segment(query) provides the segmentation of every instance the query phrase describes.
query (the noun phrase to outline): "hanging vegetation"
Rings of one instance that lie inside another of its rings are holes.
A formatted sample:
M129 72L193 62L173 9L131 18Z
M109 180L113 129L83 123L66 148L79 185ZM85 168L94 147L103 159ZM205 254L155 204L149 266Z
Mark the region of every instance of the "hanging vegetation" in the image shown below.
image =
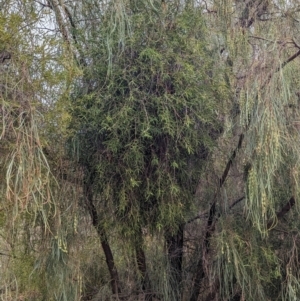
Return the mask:
M185 300L298 300L300 295L298 264L299 230L299 71L300 43L298 39L300 10L297 1L237 1L147 0L25 1L5 0L0 5L0 167L1 173L0 238L0 263L3 270L0 281L0 300Z

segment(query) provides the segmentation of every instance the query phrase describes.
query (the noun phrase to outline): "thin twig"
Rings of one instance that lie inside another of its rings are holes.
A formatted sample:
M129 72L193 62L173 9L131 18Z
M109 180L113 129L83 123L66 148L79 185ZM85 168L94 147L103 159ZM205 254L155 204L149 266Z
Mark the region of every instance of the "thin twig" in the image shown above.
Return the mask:
M46 7L52 9L51 5L49 3L45 4L47 3L42 3L42 2L38 0L34 0L35 2L39 4L44 8Z
M243 196L233 202L229 207L229 209L231 209L240 202L245 199L245 196Z
M201 213L200 213L187 221L185 224L188 224L194 222L194 221L199 219L208 217L209 210L207 210L205 211ZM236 205L241 202L241 201L245 199L245 196L243 196L237 199L238 200L233 201L229 207L230 210Z

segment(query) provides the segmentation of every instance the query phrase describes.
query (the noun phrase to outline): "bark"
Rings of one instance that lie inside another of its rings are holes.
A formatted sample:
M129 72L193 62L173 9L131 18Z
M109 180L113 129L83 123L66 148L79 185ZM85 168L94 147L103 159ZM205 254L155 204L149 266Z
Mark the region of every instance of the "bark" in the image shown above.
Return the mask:
M84 183L84 192L90 216L91 216L93 226L94 226L98 234L105 257L110 276L111 287L113 295L117 295L121 293L121 288L118 274L117 269L115 265L114 258L110 247L105 229L101 226L98 213L93 200L93 186L94 176L92 173Z
M211 207L210 210L209 216L207 222L205 239L204 240L203 253L203 257L198 260L196 271L196 275L194 279L194 283L191 296L190 301L197 301L200 293L201 283L205 276L204 266L203 261L207 256L209 252L210 243L210 239L213 229L213 223L216 211L216 202L214 202Z
M75 59L78 63L78 65L81 60L81 56L79 51L76 47L76 38L72 33L72 27L74 30L74 24L70 14L66 6L63 1L55 0L49 0L49 5L47 6L54 10L54 12L56 20L56 22L62 35L64 40L66 43L70 51L73 55Z
M166 238L167 249L169 262L171 271L172 282L172 286L178 291L177 294L176 300L181 300L182 272L183 250L183 241L184 225L182 224L175 235L172 235L167 233Z
M138 245L136 248L136 254L137 264L139 271L141 275L142 281L142 289L145 295L145 300L148 301L152 301L153 299L153 295L151 283L149 277L147 270L146 261L146 257L143 249L142 246Z

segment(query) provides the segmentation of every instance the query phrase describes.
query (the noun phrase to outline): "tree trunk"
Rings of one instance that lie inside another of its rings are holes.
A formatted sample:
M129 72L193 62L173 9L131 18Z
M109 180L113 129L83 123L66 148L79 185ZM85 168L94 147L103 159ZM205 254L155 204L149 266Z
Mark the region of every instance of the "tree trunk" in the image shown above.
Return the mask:
M146 257L143 249L141 245L137 245L136 248L136 254L137 264L139 271L141 275L142 281L142 289L145 294L146 297L145 298L146 301L152 301L153 299L153 295L151 283L149 277L147 270L146 261Z
M204 238L203 253L203 257L198 260L195 279L194 280L194 284L192 290L192 294L190 300L191 301L197 301L200 294L200 292L201 284L205 276L204 266L203 265L203 261L206 257L209 252L210 243L210 239L213 229L213 223L216 212L216 202L214 202L211 206L209 216L207 222L205 240Z
M120 283L118 273L115 264L113 256L108 240L105 230L101 226L99 222L99 217L95 206L93 200L93 187L92 189L93 184L94 176L90 175L88 179L84 184L84 194L86 198L87 204L92 221L92 223L96 230L99 236L101 244L105 257L108 269L110 274L111 287L113 295L117 295L121 293Z
M183 236L184 224L180 225L178 230L176 234L172 235L168 233L166 235L166 240L168 256L171 272L171 277L170 281L173 288L177 290L176 296L176 300L180 300L181 298L182 273L183 248Z

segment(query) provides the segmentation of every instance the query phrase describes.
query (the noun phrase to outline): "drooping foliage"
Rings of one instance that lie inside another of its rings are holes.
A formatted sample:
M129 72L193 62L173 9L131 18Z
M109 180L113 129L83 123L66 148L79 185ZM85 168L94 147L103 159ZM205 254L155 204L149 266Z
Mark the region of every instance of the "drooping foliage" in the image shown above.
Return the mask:
M116 217L127 220L131 224L129 230L134 232L137 227L148 226L157 229L166 227L175 230L183 220L194 199L194 194L205 161L221 130L218 113L215 109L220 97L227 98L225 81L213 73L213 62L208 48L205 42L205 26L200 10L186 10L169 19L163 11L158 13L151 11L146 16L143 8L133 7L128 20L128 30L124 48L120 49L119 41L115 38L109 49L105 43L92 45L93 56L74 95L71 108L73 141L79 163L95 174L94 190L101 207L111 206L116 213ZM105 39L108 26L105 15L100 27L94 29ZM113 57L110 64L105 63L110 51Z
M75 150L75 159L83 167L85 175L85 187L94 196L88 202L94 224L101 228L101 233L114 227L118 228L124 239L132 240L132 246L136 251L137 262L142 278L146 278L142 231L148 231L153 234L161 233L165 235L170 259L171 269L177 270L177 282L181 282L182 257L176 248L183 248L182 241L174 243L174 236L182 236L182 226L185 220L191 213L200 176L218 137L222 129L220 119L224 105L215 110L220 98L226 102L228 95L228 87L221 74L214 74L214 62L206 40L207 30L200 9L188 7L178 11L161 7L155 10L149 6L128 3L125 8L128 14L126 22L125 37L120 45L118 32L107 35L111 26L108 16L103 14L101 25L92 29L97 33L98 39L90 44L91 58L85 58L87 63L82 77L75 89L70 109L72 133L71 148ZM110 39L109 45L100 41Z
M251 300L259 299L290 300L298 297L297 273L290 272L295 268L295 254L293 250L287 257L279 246L282 239L287 239L290 245L289 249L295 250L297 243L297 234L291 234L295 226L294 222L282 223L282 219L297 202L299 190L297 173L299 161L297 120L298 116L298 87L295 81L298 76L298 64L299 48L294 36L298 26L295 23L297 3L284 4L271 1L252 1L241 3L234 10L234 3L229 1L226 10L221 10L222 4L218 2L215 7L220 17L223 34L219 41L220 45L226 49L227 62L232 69L231 82L236 91L234 96L239 110L239 120L234 126L235 132L243 138L244 150L241 155L240 170L244 167L243 175L245 186L245 206L238 209L244 211L240 217L237 210L234 216L224 214L222 225L216 235L218 255L211 271L219 270L220 298L225 299L230 295ZM223 196L219 204L223 207L228 198ZM232 189L229 182L224 188L224 193ZM285 11L291 12L288 16L283 16ZM288 235L281 235L282 231L287 231Z
M6 300L50 300L115 299L138 300L298 300L300 295L298 264L299 232L298 212L299 146L299 5L297 1L179 1L128 0L106 1L93 0L66 2L54 0L44 1L21 1L7 0L0 4L1 196L0 226L1 236L0 245L1 265L6 267L1 280L1 299Z
M59 287L61 280L65 280L73 273L66 265L67 260L63 259L65 250L64 243L66 239L59 224L65 218L57 214L59 210L61 185L55 178L53 166L59 166L48 158L45 151L51 143L51 138L60 134L51 135L51 125L56 121L47 119L47 114L51 104L57 102L66 89L66 65L63 54L59 50L63 45L55 36L50 34L43 36L44 32L40 29L43 19L39 16L35 6L27 2L17 4L13 1L8 1L0 5L0 81L1 121L0 126L1 156L0 160L1 178L0 188L1 198L1 265L4 271L1 281L1 299L6 300L40 300L44 298L50 301L54 293L60 298L66 289L74 295L74 286L65 284L64 287ZM46 284L48 279L54 285L51 293ZM56 267L54 276L47 272L53 265Z

